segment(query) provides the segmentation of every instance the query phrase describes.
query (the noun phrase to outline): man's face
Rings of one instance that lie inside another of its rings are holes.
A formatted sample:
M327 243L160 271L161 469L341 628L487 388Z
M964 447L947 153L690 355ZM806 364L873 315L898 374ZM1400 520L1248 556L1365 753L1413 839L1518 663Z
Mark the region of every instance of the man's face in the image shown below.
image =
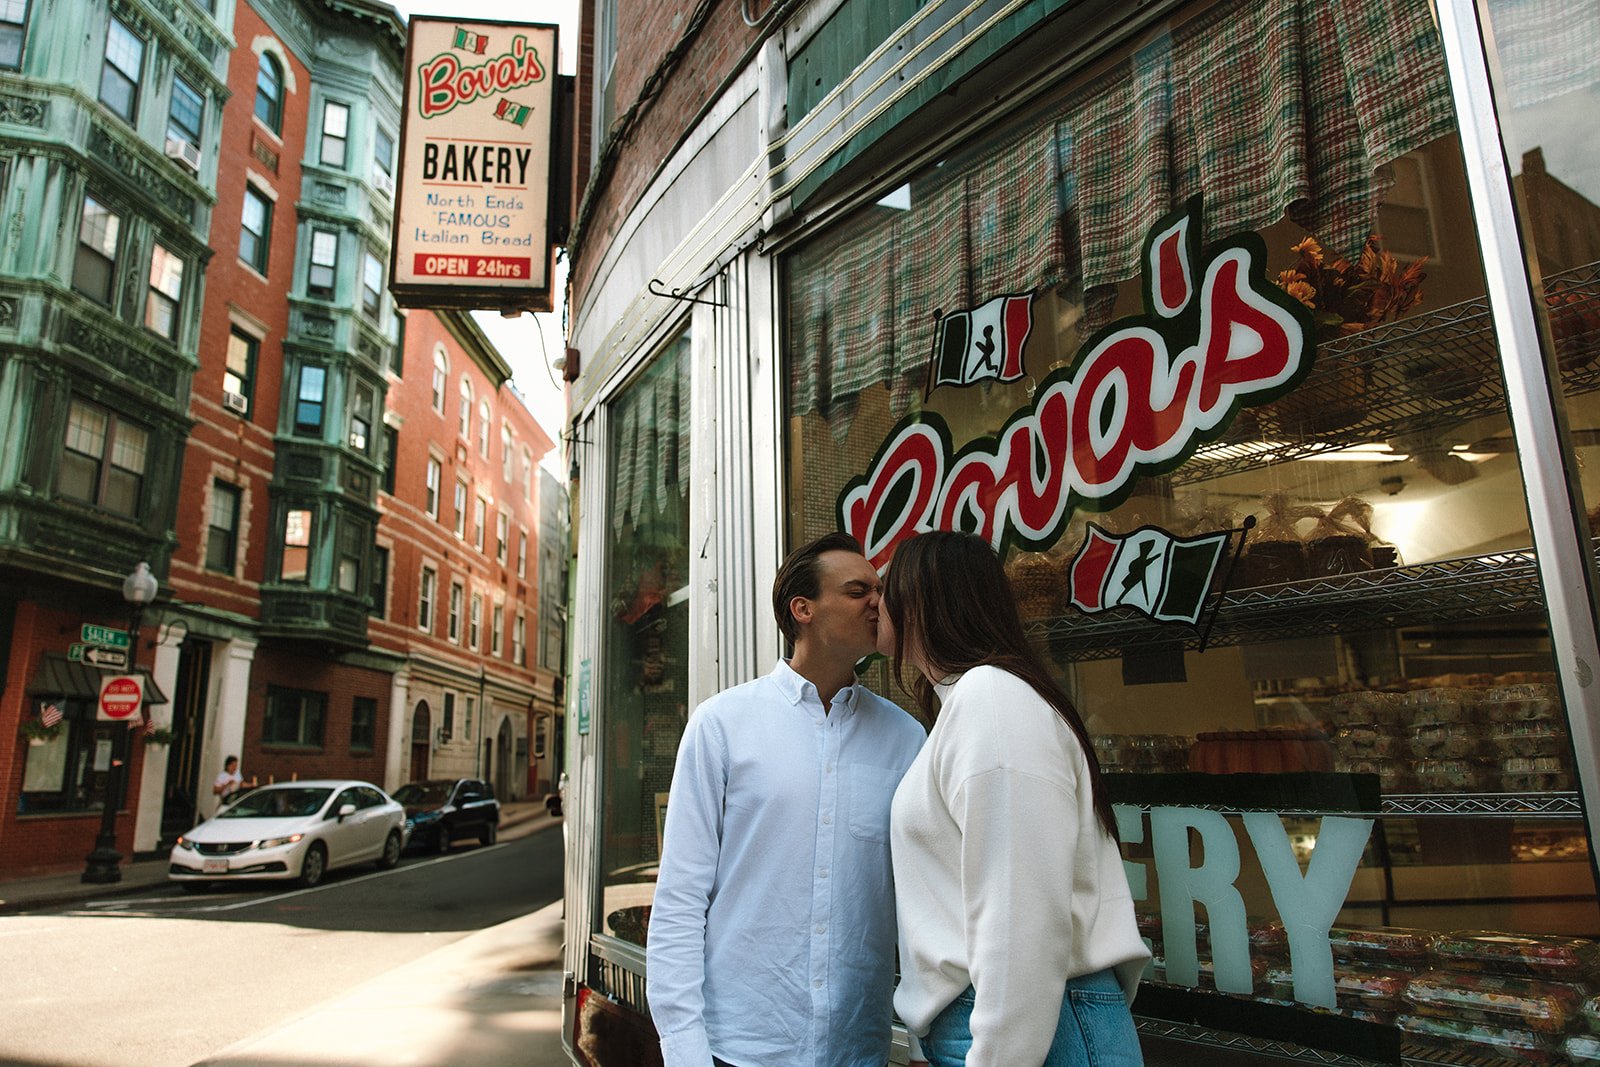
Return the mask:
M806 602L810 612L809 624L802 626L801 641L814 643L854 662L871 654L877 647L880 589L878 576L863 555L847 551L837 550L823 553L818 559L819 592L817 597Z

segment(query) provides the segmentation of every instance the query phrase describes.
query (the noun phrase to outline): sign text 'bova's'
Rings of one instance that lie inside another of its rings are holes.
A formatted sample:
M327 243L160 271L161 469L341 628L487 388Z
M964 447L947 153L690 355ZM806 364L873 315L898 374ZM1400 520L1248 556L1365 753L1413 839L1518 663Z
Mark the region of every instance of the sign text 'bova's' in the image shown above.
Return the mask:
M555 97L556 27L417 18L411 19L400 183L393 244L392 287L404 306L450 306L549 309L549 189Z

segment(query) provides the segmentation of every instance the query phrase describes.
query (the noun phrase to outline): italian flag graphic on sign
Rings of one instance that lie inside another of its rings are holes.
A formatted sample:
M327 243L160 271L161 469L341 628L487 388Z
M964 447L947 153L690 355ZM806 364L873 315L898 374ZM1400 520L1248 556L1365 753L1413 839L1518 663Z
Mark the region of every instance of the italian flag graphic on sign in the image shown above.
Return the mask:
M457 26L454 34L453 47L478 55L484 55L488 43L485 35L473 33Z
M514 103L508 99L502 98L497 104L495 112L495 117L524 127L532 111L531 107Z
M1072 603L1085 613L1096 613L1118 606L1130 607L1159 621L1197 623L1211 580L1230 537L1228 531L1182 539L1156 527L1143 527L1126 535L1113 535L1090 523L1084 543L1070 567L1070 593Z
M1010 382L1023 377L1023 346L1031 330L1031 295L1008 295L995 298L973 309L950 314L940 320L935 339L932 387L947 384L962 386L989 379Z

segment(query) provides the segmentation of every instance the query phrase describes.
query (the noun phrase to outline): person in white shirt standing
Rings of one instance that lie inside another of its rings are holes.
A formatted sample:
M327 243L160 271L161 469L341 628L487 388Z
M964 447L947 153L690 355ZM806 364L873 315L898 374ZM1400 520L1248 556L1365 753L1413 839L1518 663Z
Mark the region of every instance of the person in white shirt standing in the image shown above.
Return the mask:
M647 937L647 995L666 1067L883 1067L889 1054L896 923L888 840L889 805L896 785L924 742L925 730L912 716L858 684L854 665L876 649L880 581L854 538L842 533L825 536L791 553L778 571L773 593L776 621L795 652L760 679L724 691L695 708L681 741L668 803L662 855Z
M228 756L225 761L223 771L216 776L213 783L213 794L216 799L215 804L219 810L231 795L243 787L242 775L239 770L239 761L237 756Z
M902 977L893 1002L913 1035L912 1060L940 1067L1139 1067L1143 1059L1129 1007L1149 953L1138 932L1111 808L1082 719L1025 636L1000 560L986 541L970 534L934 532L901 543L886 571L878 649L893 658L897 678L907 664L915 668L914 694L933 725L926 745L901 781L892 805L891 831Z

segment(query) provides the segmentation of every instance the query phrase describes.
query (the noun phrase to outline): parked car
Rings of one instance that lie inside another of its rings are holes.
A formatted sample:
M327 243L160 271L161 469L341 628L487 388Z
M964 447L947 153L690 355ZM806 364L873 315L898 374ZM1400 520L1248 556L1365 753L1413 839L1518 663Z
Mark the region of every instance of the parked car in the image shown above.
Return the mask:
M500 817L500 805L488 783L475 779L437 779L409 783L396 790L393 797L405 807L410 844L444 853L455 840L475 838L484 846L495 844Z
M347 780L310 780L263 786L229 802L213 817L181 836L171 851L168 878L194 890L215 882L241 879L291 879L306 887L318 885L328 870L371 861L383 870L397 865L406 839L405 811L400 804L370 783Z

